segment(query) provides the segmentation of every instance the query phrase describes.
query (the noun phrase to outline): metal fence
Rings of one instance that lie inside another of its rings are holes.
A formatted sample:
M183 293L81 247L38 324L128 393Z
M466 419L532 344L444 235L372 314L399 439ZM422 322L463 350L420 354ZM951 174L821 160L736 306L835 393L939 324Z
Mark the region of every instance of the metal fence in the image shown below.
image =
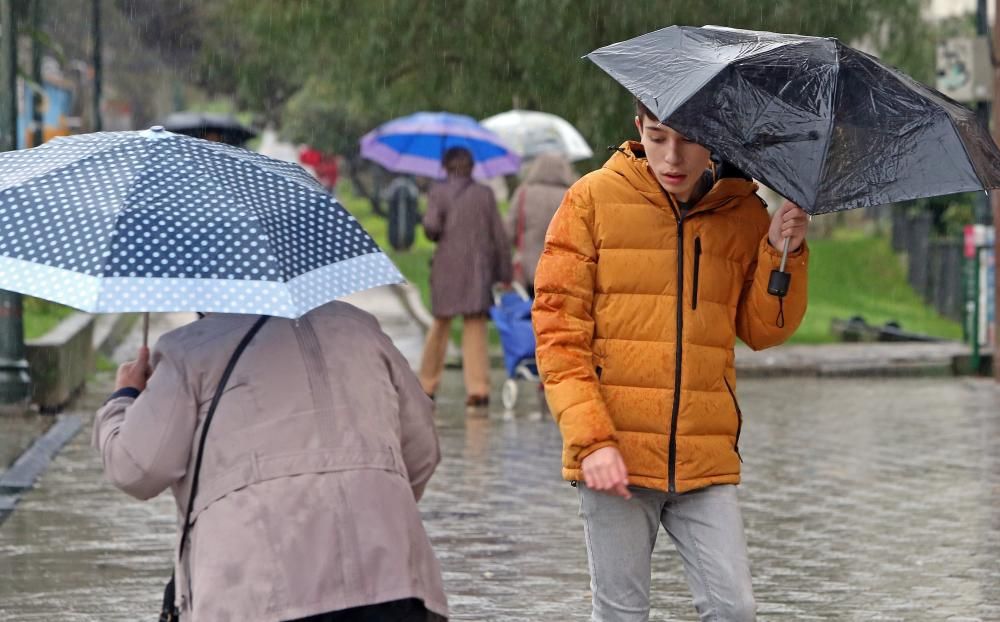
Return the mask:
M932 231L932 215L925 212L909 213L902 209L894 209L892 213L892 250L907 254L908 281L914 289L924 300L944 316L957 321L963 321L964 298L963 285L963 241L961 237L935 238Z

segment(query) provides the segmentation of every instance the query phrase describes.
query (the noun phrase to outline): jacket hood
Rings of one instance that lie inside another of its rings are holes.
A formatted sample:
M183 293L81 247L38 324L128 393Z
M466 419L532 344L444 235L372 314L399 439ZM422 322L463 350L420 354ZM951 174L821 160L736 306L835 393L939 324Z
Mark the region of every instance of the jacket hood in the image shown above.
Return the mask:
M543 153L536 157L527 170L523 183L528 184L541 184L568 187L576 181L577 177L567 159L560 153Z
M629 140L624 142L607 161L603 167L623 177L637 191L655 204L670 207L673 201L655 178L646 158L641 142ZM739 178L726 178L716 179L710 190L691 208L691 212L698 211L720 209L732 206L739 202L734 200L753 195L759 186L755 182ZM708 174L715 176L712 169L707 169Z

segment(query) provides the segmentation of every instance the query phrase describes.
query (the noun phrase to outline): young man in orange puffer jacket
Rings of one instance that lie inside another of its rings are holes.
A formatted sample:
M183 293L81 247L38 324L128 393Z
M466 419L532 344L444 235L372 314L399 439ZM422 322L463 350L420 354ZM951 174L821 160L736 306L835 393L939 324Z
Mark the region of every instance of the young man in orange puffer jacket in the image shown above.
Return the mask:
M578 484L587 543L595 621L648 621L651 555L661 523L681 555L701 620L753 621L755 609L743 526L735 488L740 479L739 437L743 421L735 395L734 343L737 336L755 350L780 344L794 332L805 313L807 296L806 213L788 200L770 217L750 178L712 164L710 151L661 123L639 103L635 122L641 139L624 143L601 169L587 175L570 188L548 230L545 248L536 272L533 320L537 338L537 356L549 404L563 435L563 477ZM789 294L782 299L766 293L770 272L778 266L786 237L790 252L786 270L793 275Z

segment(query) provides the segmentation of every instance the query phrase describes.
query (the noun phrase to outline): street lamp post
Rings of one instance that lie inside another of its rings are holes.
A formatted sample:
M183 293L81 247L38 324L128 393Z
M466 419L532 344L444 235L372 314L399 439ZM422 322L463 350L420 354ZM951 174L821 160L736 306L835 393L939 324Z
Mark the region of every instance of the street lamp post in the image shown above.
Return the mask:
M31 7L31 13L32 29L36 35L32 37L31 46L31 73L34 86L31 102L32 126L33 126L31 146L40 146L44 140L43 93L42 56L42 44L39 36L42 26L42 0L32 0Z
M1000 137L1000 92L1000 67L995 63L993 67L994 77L993 135L995 141ZM1000 229L1000 191L994 190L990 194L993 211L995 232L994 237L994 265L1000 254L1000 235L996 235L996 229ZM1000 329L1000 313L994 312L994 349L992 363L995 381L1000 382ZM995 0L995 7L992 49L996 50L997 37L1000 31L1000 0ZM1000 301L1000 271L994 267L994 310ZM992 60L996 63L996 59Z
M101 103L103 71L101 50L102 46L101 21L101 0L92 0L92 18L91 22L93 54L92 59L94 75L93 81L92 100L93 114L92 131L102 131Z
M25 357L21 295L12 292L0 291L0 411L21 411L27 408L31 391L28 364ZM0 0L0 48L0 137L0 152L17 149L17 56L16 27L12 0Z

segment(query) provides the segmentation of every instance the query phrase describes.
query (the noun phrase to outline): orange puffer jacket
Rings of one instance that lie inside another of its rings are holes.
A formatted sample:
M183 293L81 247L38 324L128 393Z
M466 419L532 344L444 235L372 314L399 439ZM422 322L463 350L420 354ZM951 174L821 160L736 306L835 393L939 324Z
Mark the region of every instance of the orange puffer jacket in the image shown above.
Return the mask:
M807 297L807 250L805 246L789 257L786 268L792 275L790 291L783 303L766 292L770 271L780 265L780 254L767 241L769 217L752 181L722 178L683 217L650 171L640 143L628 142L600 169L585 176L570 188L550 226L536 274L533 322L537 337L537 357L548 401L563 436L563 477L582 481L581 460L601 447L616 446L624 458L631 485L682 493L714 484L739 482L741 460L737 449L743 419L735 397L734 344L737 336L755 350L777 345L793 333L805 313Z

